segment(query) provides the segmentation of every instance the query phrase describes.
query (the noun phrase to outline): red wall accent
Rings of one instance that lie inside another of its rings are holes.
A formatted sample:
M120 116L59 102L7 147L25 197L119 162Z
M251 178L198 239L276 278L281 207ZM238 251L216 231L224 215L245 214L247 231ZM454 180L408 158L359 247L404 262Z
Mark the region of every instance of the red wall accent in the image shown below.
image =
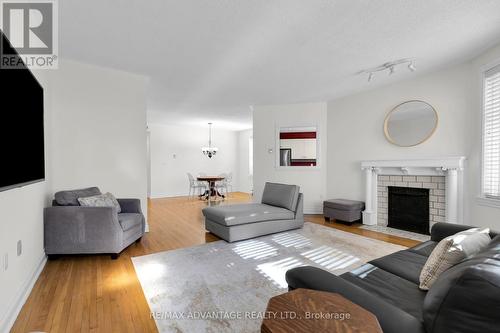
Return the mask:
M315 139L317 133L315 132L282 132L284 133L280 133L280 139Z

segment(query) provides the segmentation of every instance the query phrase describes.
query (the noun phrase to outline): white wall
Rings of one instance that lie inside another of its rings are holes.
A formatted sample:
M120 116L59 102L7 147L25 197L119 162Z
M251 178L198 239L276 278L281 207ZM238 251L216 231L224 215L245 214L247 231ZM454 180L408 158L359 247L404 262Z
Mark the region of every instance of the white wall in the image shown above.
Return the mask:
M134 197L142 199L143 211L147 215L146 191L147 187L146 130L146 78L128 73L67 61L61 61L59 70L34 72L44 89L45 145L46 181L0 193L0 210L1 214L0 233L0 267L3 267L4 254L8 253L9 263L7 272L0 268L0 332L8 332L46 260L43 246L43 208L50 205L55 191L97 185L104 191L109 191L120 197ZM16 257L16 247L18 239L23 241L23 254Z
M471 170L469 182L470 218L471 223L475 225L486 226L495 226L496 230L500 230L500 207L488 207L478 203L477 197L480 193L481 187L481 143L482 137L481 132L482 102L482 84L480 78L482 67L500 61L500 45L499 45L473 60L471 64L473 74L470 79L474 87L472 91L473 105L473 110L474 116L477 120L473 125L473 130L470 137L472 148L469 157L469 162L468 166Z
M201 153L201 147L208 145L208 127L149 124L151 157L151 197L156 198L160 197L183 196L188 195L189 185L186 173L190 171L195 177L200 171L212 176L217 174L233 172L233 191L238 190L238 132L217 129L215 123L212 130L212 144L220 150L211 159Z
M500 47L473 61L438 72L418 77L414 79L383 87L367 92L328 102L328 197L364 200L363 175L359 166L362 160L418 158L462 155L468 157L465 173L464 223L476 225L495 226L500 230L500 209L481 206L477 204L476 198L479 194L480 188L481 109L480 80L479 66L490 61L496 56L500 58ZM399 147L388 143L383 134L383 122L386 115L393 107L404 101L418 99L428 102L437 110L439 117L439 124L435 133L427 142L415 147Z
M246 130L238 132L238 190L242 192L251 193L253 188L253 174L250 174L249 163L250 139L254 140L253 139L253 130Z
M0 210L1 214L0 227L0 332L7 332L13 323L27 295L26 291L30 289L30 285L41 269L45 261L45 255L43 245L43 209L50 201L51 194L50 151L50 130L47 130L51 118L49 81L47 72L42 71L35 74L44 89L45 154L46 158L46 181L11 190L0 193ZM18 258L16 249L18 239L23 242L23 253ZM4 254L8 254L8 270L4 271Z
M68 61L62 61L52 77L52 146L53 156L52 161L53 187L55 191L93 186L97 186L104 192L110 192L119 197L141 198L143 213L147 215L147 176L146 87L147 81L145 77L125 72Z
M327 103L307 103L302 104L255 106L253 116L254 146L254 186L255 200L259 201L266 181L294 184L299 185L304 195L304 212L309 213L320 213L322 209L322 202L325 198L326 186L325 182L328 163L326 156L327 146ZM276 144L278 127L296 127L313 126L318 127L319 153L319 167L315 168L301 167L292 167L285 169L276 167ZM269 153L270 148L273 152Z

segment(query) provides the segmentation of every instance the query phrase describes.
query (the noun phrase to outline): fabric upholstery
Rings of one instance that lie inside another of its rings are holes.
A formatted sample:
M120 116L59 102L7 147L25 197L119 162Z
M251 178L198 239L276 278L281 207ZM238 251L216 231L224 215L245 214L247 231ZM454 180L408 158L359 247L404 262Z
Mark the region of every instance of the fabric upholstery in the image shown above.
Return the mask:
M304 221L299 219L287 220L280 220L268 221L230 226L225 226L207 219L206 218L205 223L206 229L223 239L229 242L239 241L285 231L301 228L303 225Z
M142 236L145 231L145 219L141 211L139 199L117 199L122 208L123 213L117 215L116 208L110 207L60 206L56 200L54 207L44 208L44 242L45 252L50 255L55 254L87 254L96 253L117 254Z
M116 199L120 205L123 214L124 213L137 213L142 214L141 204L140 199L133 199L129 198L125 199L121 198Z
M340 221L351 222L357 221L361 219L362 215L361 214L362 210L343 210L335 209L328 207L324 207L323 210L323 215L328 218L332 218Z
M295 215L293 211L282 208L263 204L254 203L250 204L240 204L212 207L204 209L204 216L209 219L217 223L227 226L275 220L287 220L285 219L293 220Z
M100 207L113 207L117 210L117 214L121 212L121 208L120 205L117 200L111 193L107 192L108 193L87 197L82 197L78 198L78 201L81 206Z
M303 196L300 192L296 205L293 210L289 210L282 208L265 204L255 204L233 205L214 207L209 207L202 210L205 220L205 228L209 231L221 238L229 242L237 241L302 227L304 223L303 208Z
M265 185L262 198L261 203L283 208L287 209L291 211L295 211L300 190L299 186L293 185L273 183L267 182Z
M101 194L99 188L95 187L89 187L89 188L74 190L61 191L57 192L54 196L56 201L58 205L63 206L79 206L78 198L99 195Z
M129 230L134 227L138 226L142 226L142 220L143 218L141 214L133 213L120 213L122 214L118 214L118 220L123 231L125 231Z
M361 219L362 216L361 213L364 208L364 202L344 199L331 199L323 202L323 215L328 218L332 218L341 221L349 222L353 222Z
M375 266L400 277L417 284L419 283L420 273L427 260L427 257L407 250L403 250L371 261L369 263Z
M332 200L327 200L323 202L324 207L328 207L334 209L340 210L355 211L363 210L365 206L364 202L352 200L342 199L330 199Z
M428 290L443 272L466 258L477 253L488 245L491 240L489 234L489 228L480 229L478 228L471 228L471 229L463 231L451 236L442 239L434 249L422 269L420 276L420 289L424 290Z
M44 226L45 252L48 254L73 254L96 253L119 253L121 249L123 231L118 221L118 216L114 208L110 207L94 207L64 206L62 207L50 207L45 209L44 216Z

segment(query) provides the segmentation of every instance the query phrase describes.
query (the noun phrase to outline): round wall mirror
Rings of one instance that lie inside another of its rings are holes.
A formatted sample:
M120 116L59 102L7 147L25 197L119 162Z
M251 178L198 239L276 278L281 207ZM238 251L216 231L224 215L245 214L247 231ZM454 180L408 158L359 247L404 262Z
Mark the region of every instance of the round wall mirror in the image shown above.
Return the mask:
M434 108L426 102L414 100L416 101L408 101L400 104L390 111L385 120L384 125L384 129L385 135L388 141L396 145L406 147L415 146L424 142L431 137L437 128L438 120L438 115Z

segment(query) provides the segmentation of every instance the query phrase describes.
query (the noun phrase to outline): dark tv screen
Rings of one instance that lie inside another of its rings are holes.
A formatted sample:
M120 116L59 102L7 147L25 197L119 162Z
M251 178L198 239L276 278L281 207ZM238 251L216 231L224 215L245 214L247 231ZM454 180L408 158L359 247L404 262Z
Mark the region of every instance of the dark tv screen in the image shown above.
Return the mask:
M43 89L30 71L23 63L19 61L21 65L14 68L7 68L0 62L0 187L0 191L22 186L44 180L45 176L44 145L44 122L43 99ZM17 53L1 30L0 60L4 59L4 55L14 56L21 60Z

